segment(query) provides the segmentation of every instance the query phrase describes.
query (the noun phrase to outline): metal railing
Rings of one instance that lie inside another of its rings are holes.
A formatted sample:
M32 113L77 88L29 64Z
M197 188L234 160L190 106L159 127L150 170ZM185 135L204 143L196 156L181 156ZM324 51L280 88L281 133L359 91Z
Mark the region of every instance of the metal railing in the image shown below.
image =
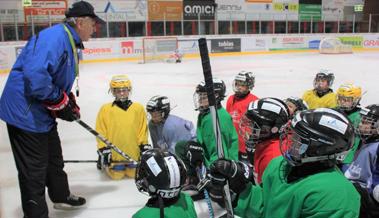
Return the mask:
M105 19L106 23L102 25L98 24L93 38L135 37L144 36L190 35L247 34L265 34L318 33L375 33L379 32L379 14L371 14L365 18L360 14L353 14L349 16L339 17L312 17L302 20L299 14L222 14L215 14L215 20L205 20L200 18L193 20L167 20L165 14L162 20L156 21L149 21L145 20L137 21L128 21L125 13L125 20L121 21L113 21L108 18L108 14L101 14ZM29 37L45 28L61 22L61 19L52 19L50 15L42 21L31 14L26 17L24 22L20 22L17 14L0 17L0 41L12 41L27 40Z

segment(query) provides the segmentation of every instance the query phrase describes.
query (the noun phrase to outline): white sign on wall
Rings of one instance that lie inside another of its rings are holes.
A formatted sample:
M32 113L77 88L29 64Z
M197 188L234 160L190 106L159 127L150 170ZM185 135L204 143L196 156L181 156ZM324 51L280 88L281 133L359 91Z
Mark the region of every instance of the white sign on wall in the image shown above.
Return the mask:
M111 0L107 1L87 0L89 2L94 6L96 13L98 13L101 18L110 22L119 21L143 21L146 19L147 11L147 0Z

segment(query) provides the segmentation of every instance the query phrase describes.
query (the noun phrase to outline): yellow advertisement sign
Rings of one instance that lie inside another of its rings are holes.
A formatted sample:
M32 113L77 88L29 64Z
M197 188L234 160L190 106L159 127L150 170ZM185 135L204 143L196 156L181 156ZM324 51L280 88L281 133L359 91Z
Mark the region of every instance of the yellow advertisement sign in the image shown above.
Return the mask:
M165 20L170 21L180 21L182 18L182 12L183 2L180 0L181 1L175 0L171 1L167 0L166 1L158 0L148 0L148 20L151 21L161 21Z
M32 5L32 0L23 0L22 3L23 7L33 6Z
M299 8L299 5L296 3L273 3L273 7L274 11L282 12L283 11L297 12Z

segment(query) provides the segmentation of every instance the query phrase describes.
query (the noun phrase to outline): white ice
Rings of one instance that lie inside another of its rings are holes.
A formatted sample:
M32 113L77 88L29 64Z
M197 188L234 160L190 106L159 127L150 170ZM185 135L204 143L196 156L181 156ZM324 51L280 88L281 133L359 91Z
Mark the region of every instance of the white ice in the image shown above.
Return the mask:
M214 77L222 78L226 82L228 96L232 93L232 81L235 74L242 70L252 71L256 77L256 83L253 93L260 97L265 97L269 96L283 98L290 96L301 96L306 89L312 88L312 83L315 73L320 69L330 69L335 75L334 89L344 82L352 82L362 87L366 91L361 102L363 106L374 103L379 103L379 79L378 68L379 52L366 52L343 55L322 55L315 53L280 54L270 55L257 55L226 57L210 57ZM132 62L117 62L82 64L80 74L80 95L78 102L81 108L82 120L94 127L97 113L101 105L114 99L108 92L108 84L112 75L119 74L128 74L133 84L132 100L145 105L148 99L156 94L167 95L175 108L172 113L191 120L196 124L197 113L193 108L193 94L195 87L203 78L200 59L186 59L180 64L157 63L145 64L139 64ZM146 203L147 197L137 191L133 180L112 181L98 171L94 163L69 163L64 167L68 175L71 189L73 193L86 197L88 203L86 208L73 211L59 211L52 208L52 203L47 199L50 217L65 218L71 217L92 218L107 218L130 217ZM17 174L9 142L5 123L0 120L0 218L15 218L22 217L18 184ZM60 121L58 129L61 137L64 156L65 160L84 160L97 158L95 137L85 130L79 124ZM195 203L199 217L209 217L205 203ZM0 79L0 93L4 87L7 75L1 74ZM222 212L221 208L216 208L218 213Z

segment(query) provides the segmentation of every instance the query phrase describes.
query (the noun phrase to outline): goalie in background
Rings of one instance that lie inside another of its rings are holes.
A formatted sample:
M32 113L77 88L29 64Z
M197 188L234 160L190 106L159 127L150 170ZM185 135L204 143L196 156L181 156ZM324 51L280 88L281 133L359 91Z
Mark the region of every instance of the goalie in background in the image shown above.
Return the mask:
M133 102L128 98L132 90L132 85L127 75L116 75L111 78L109 90L115 98L114 102L107 103L102 106L98 113L96 123L96 131L103 136L128 155L135 160L139 160L141 151L145 150L148 140L147 116L143 106L139 103ZM121 179L125 177L129 177L134 178L136 169L128 168L127 164L121 163L112 163L112 161L125 161L124 157L107 147L101 140L97 139L97 145L99 157L97 165L98 169L105 169L109 177L115 180Z
M145 206L136 212L132 218L158 217L163 218L165 217L170 218L176 217L187 218L196 218L197 216L192 198L181 191L181 190L186 179L186 168L183 162L175 155L161 149L156 148L147 151L142 154L140 163L137 168L135 183L140 192L151 196Z
M167 57L166 62L171 63L181 63L182 61L182 57L183 59L184 54L182 53L177 49L173 52L175 53L170 54L168 58Z

